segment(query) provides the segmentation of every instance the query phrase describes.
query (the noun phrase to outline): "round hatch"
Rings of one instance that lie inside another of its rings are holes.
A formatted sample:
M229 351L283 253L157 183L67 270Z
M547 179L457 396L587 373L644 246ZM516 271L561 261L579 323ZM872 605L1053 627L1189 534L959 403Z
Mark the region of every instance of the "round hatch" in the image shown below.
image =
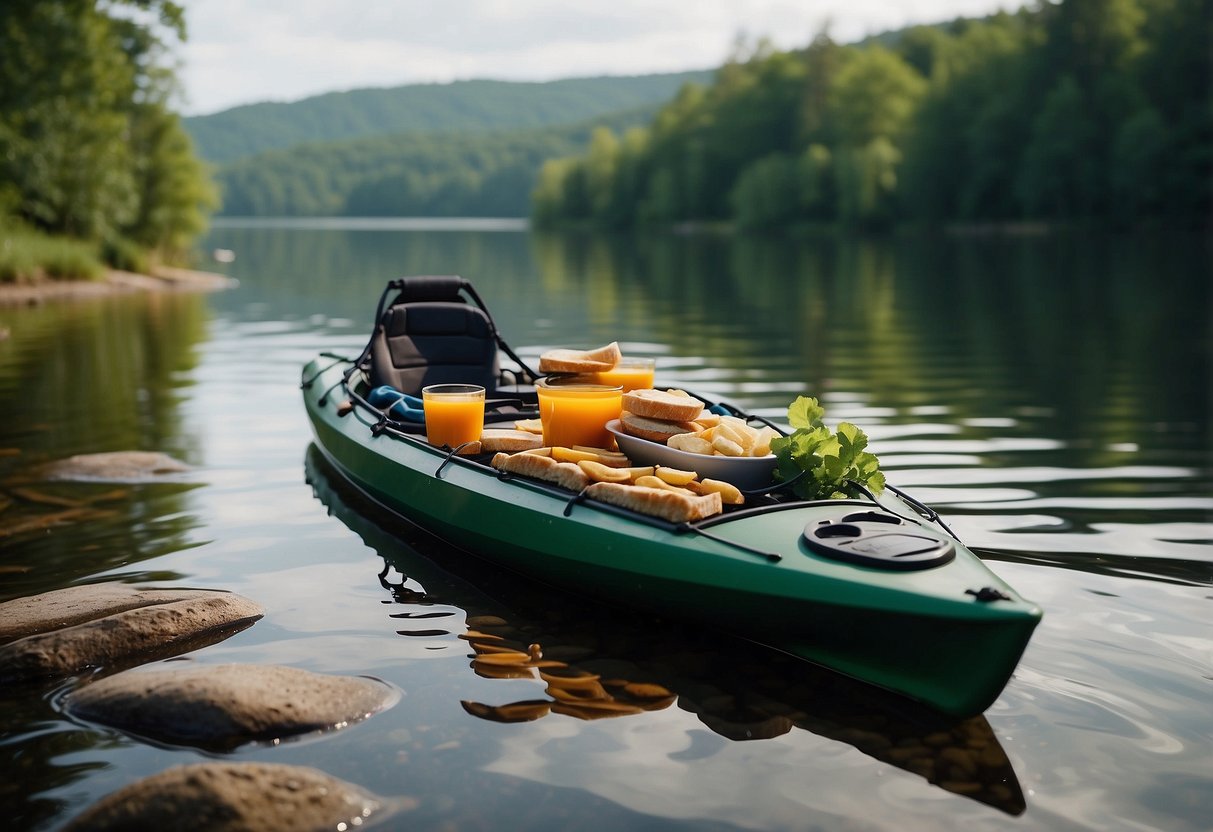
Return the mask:
M875 511L862 511L848 514L837 520L825 520L807 525L802 535L813 553L832 559L869 567L900 571L918 570L946 564L955 557L955 547L951 541L930 534L892 514Z

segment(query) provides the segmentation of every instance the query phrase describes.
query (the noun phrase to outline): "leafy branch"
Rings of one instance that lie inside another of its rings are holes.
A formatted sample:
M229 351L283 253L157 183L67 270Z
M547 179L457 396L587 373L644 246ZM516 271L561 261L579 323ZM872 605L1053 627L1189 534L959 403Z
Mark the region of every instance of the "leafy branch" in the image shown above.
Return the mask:
M850 480L860 483L877 496L884 488L885 478L879 467L878 457L865 450L869 439L860 428L848 422L840 422L834 432L824 424L824 410L816 398L799 396L788 407L788 421L795 431L790 435L773 439L770 446L777 458L776 478L785 482L797 478L792 490L796 495L807 500L842 499L852 496L848 491Z

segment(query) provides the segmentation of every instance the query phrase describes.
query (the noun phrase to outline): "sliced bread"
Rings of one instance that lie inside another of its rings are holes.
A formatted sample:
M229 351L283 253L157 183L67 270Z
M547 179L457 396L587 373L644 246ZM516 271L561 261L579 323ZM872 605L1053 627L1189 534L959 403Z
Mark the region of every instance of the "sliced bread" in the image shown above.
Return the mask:
M603 347L586 351L567 349L556 349L547 351L540 355L539 373L589 373L600 372L612 369L619 362L621 355L617 342L612 342Z
M513 452L543 447L542 435L523 430L486 428L482 432L480 439L482 452Z
M703 413L703 403L698 399L688 395L650 388L632 390L624 394L622 404L623 409L637 416L668 421L685 422L693 421Z
M700 426L692 422L684 421L670 421L640 416L625 409L620 416L620 423L623 430L627 434L651 441L665 444L673 436L686 433L691 433L701 430Z

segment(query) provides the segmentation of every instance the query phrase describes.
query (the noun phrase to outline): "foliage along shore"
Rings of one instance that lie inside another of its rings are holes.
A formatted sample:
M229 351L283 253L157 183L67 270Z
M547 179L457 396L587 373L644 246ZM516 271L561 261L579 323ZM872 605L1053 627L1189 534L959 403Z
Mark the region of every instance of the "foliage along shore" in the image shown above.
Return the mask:
M1134 226L1144 221L1203 226L1213 214L1213 57L1206 39L1213 16L1212 0L1061 0L983 19L911 28L888 41L849 46L838 45L823 31L803 50L780 52L761 42L748 53L740 49L706 88L688 84L649 126L622 134L596 129L583 155L547 161L534 191L533 218L540 227L582 223L604 227L669 226L689 222L731 222L744 229L791 228L808 222L879 230L908 222L932 226L1033 221Z
M32 281L42 294L60 291L41 284L48 279L107 282L106 269L159 274L158 264L183 263L192 241L205 229L207 214L218 205L217 192L171 104L178 90L170 47L187 36L183 8L171 0L40 0L36 3L0 3L0 206L0 285Z

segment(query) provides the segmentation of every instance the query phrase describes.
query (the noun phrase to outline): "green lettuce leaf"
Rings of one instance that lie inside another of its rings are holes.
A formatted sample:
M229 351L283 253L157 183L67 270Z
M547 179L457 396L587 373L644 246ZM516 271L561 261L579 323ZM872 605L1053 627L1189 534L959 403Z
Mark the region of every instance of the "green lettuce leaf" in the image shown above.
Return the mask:
M839 423L835 432L824 424L824 410L815 398L800 396L788 408L789 423L796 429L791 435L772 439L771 448L777 459L776 478L784 482L797 479L792 491L799 497L810 500L839 499L855 496L852 483L860 483L876 496L886 487L877 456L865 450L869 439L860 428L848 422Z

